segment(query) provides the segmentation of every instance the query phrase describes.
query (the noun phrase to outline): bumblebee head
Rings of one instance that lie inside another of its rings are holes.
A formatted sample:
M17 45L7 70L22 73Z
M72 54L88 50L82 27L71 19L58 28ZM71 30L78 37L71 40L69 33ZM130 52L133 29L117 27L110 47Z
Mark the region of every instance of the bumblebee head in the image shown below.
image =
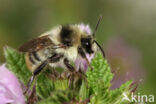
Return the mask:
M85 52L89 54L93 54L95 50L94 51L92 44L93 46L93 41L92 37L89 36L85 38L81 38L81 46L85 51Z
M93 54L96 50L96 47L100 47L99 48L105 58L105 54L104 51L98 42L96 41L95 36L97 30L100 22L102 18L102 17L101 15L96 26L92 34L91 31L88 25L84 26L81 26L82 30L87 34L82 36L84 37L81 37L81 46L85 51L85 52L89 54Z

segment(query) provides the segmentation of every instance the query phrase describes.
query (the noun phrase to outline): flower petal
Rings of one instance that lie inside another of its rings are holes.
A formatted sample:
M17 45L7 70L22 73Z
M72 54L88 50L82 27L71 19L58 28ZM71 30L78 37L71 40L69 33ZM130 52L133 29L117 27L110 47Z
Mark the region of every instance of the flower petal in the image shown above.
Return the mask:
M5 64L4 63L1 67L0 65L0 92L2 92L0 95L1 96L4 98L2 99L6 101L4 102L12 102L16 104L25 104L25 101L22 89L21 90L21 86L18 80L15 75L6 68Z

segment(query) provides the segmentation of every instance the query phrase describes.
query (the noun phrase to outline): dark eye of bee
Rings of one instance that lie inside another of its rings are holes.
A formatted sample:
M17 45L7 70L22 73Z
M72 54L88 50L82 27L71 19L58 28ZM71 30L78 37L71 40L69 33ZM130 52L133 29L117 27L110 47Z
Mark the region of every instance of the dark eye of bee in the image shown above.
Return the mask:
M86 52L90 54L93 53L92 47L91 44L91 38L82 38L81 41L82 48L84 48Z
M85 42L85 45L88 46L89 46L89 42Z

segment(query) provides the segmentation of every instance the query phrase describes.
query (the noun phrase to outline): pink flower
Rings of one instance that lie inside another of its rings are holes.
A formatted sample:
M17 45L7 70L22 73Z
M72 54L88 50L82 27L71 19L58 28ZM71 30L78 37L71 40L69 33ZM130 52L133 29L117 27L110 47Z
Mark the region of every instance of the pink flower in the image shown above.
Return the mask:
M91 35L92 32L90 26L88 25L83 24L79 24L79 28L83 31L90 35Z
M25 104L25 100L21 86L18 80L13 73L8 70L4 64L1 66L0 67L0 104L9 104L7 103L12 104Z
M111 67L111 68L115 75L112 81L112 89L117 88L123 83L129 80L131 80L138 83L139 82L144 78L144 69L141 64L140 61L140 54L137 49L128 45L121 37L114 37L110 39L106 48L106 57Z
M88 68L88 64L87 61L80 56L76 59L75 63L77 72L78 71L81 70L81 72L85 73L86 72ZM94 58L94 54L88 55L90 54L86 54L86 56L89 62L92 62L90 61Z

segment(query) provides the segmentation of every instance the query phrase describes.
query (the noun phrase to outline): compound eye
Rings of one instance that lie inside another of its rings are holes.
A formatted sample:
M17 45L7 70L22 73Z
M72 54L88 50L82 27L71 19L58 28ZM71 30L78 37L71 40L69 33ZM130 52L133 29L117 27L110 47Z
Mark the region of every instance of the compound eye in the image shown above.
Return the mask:
M91 41L90 43L91 40L87 38L82 38L81 41L82 46L85 48L90 48L90 47L91 43L90 45Z
M88 46L89 46L89 42L85 42L85 45Z

